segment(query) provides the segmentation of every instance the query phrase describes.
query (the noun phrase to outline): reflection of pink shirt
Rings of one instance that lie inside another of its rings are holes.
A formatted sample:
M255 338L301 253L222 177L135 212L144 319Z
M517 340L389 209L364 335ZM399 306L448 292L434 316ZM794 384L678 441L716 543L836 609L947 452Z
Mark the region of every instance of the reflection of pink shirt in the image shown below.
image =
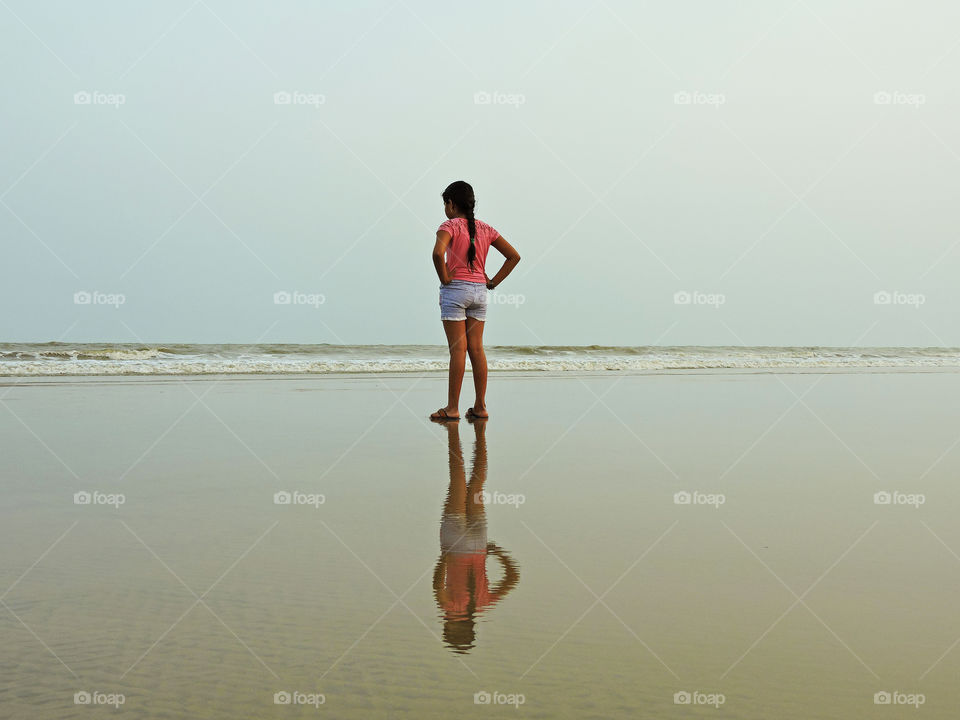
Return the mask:
M499 237L499 233L491 226L480 220L475 221L476 226L475 241L476 255L471 272L467 259L467 254L470 243L468 227L466 218L452 218L439 225L438 232L442 230L448 232L452 237L446 253L447 266L451 271L452 279L481 283L486 283L484 271L486 257L490 244Z
M469 616L469 605L472 598L474 602L474 612L480 612L497 599L490 596L486 567L487 552L478 553L465 553L453 552L446 555L446 570L445 587L448 592L447 601L442 604L448 618L457 619Z

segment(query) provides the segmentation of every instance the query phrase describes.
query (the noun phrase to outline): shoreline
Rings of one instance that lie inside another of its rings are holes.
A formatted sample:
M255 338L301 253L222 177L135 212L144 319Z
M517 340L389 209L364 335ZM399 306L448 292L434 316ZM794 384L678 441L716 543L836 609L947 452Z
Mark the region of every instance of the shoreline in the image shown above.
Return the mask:
M960 374L960 366L930 367L866 366L860 367L736 368L678 368L643 370L489 370L490 375L502 379L547 379L591 377L706 376L729 375L743 376L764 375L888 375L915 374ZM255 372L219 373L142 373L108 374L0 375L0 387L25 386L32 384L60 384L133 381L140 382L152 381L156 382L195 381L214 379L251 380L392 379L441 378L446 376L447 370L410 371L303 373L259 373ZM465 374L471 374L469 363Z

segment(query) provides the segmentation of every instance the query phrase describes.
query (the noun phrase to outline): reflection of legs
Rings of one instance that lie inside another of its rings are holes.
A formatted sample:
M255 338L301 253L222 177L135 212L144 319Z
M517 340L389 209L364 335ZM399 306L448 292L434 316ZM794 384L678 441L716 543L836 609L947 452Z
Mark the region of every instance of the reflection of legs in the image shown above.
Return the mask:
M445 409L449 415L457 415L460 392L465 368L465 361L467 346L465 327L465 321L442 321L447 338L450 357L448 383L448 403Z
M459 434L459 428L457 423L447 423L450 485L444 509L445 514L464 513L467 505L467 492L464 462Z
M473 408L475 414L480 417L486 416L485 397L488 369L483 343L484 321L468 317L466 321L466 342L471 364L476 396Z
M483 513L484 509L481 495L487 475L487 451L485 437L486 421L479 420L473 423L476 434L470 482L467 492L467 514Z

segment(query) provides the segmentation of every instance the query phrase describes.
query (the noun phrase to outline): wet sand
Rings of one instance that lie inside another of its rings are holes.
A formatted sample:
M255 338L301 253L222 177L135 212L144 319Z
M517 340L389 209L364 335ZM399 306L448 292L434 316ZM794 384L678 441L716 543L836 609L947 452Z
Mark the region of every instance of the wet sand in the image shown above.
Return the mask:
M960 421L957 372L676 373L638 375L494 375L484 436L465 420L450 428L425 420L442 403L444 376L124 378L33 379L1 382L0 536L0 708L4 717L68 718L108 712L73 701L77 692L123 694L117 716L223 718L252 717L683 717L747 718L956 717L960 663L960 528L957 518ZM874 704L881 692L889 692L897 707ZM292 492L290 504L275 503L277 492ZM88 504L74 503L77 492L93 493ZM286 691L299 706L274 703Z

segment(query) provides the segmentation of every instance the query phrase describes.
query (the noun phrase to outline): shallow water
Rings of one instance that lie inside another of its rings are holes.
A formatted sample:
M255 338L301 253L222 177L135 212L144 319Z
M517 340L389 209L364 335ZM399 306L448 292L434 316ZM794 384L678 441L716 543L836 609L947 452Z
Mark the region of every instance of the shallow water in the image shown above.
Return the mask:
M108 712L139 717L433 717L466 716L800 718L956 716L960 626L960 530L956 524L959 412L949 400L960 390L957 374L713 375L496 377L489 399L492 417L480 439L476 425L433 425L424 419L443 393L443 377L113 380L1 386L0 428L6 441L0 468L0 637L3 645L0 702L3 717L68 718L109 711L73 702L75 692L122 693L124 704ZM874 705L877 692L923 694L923 707ZM74 504L74 492L101 492L93 500L123 504ZM899 491L892 504L875 504L878 491ZM697 705L674 702L676 693L692 693ZM276 504L277 492L294 492L291 504ZM276 692L305 704L275 704Z

